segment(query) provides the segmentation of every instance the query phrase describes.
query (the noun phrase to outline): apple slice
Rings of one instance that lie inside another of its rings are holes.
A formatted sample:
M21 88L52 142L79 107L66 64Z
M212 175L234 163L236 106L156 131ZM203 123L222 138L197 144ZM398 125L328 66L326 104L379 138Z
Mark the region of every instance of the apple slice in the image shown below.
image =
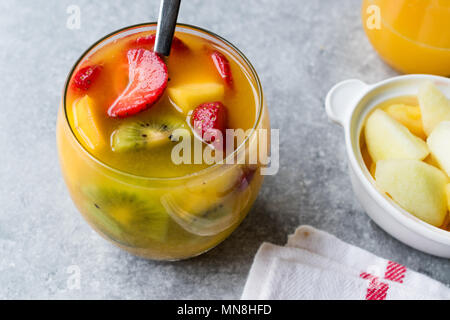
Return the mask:
M421 115L420 106L414 106L402 104L395 104L391 105L385 109L385 112L393 118L405 126L415 135L419 137L424 140L426 140L426 135L423 129L422 119Z
M175 105L178 110L186 115L200 104L215 101L219 101L223 102L224 98L224 86L220 84L212 82L213 83L202 83L190 84L174 87L168 89L168 93L171 100Z
M98 119L99 115L94 100L87 95L75 102L73 108L74 126L76 131L81 138L82 142L90 149L95 149L101 146L104 142L99 125L99 121Z
M429 153L427 144L422 140L414 135L403 125L389 116L387 113L377 108L369 117L365 126L365 137L369 153L375 163L380 160L397 159L406 159L421 160L427 157Z
M438 124L443 121L450 121L450 100L431 82L429 81L420 87L418 97L421 110L424 130L427 135L430 135L431 133Z
M446 216L448 207L446 192L446 186L449 181L447 176L443 172L436 168L423 162L416 160L382 160L377 163L375 177L377 186L392 197L394 201L406 210L420 219L430 224L438 227L442 225Z
M443 169L450 178L450 121L444 121L439 124L432 132L428 138L427 142L433 156L437 160L439 167Z

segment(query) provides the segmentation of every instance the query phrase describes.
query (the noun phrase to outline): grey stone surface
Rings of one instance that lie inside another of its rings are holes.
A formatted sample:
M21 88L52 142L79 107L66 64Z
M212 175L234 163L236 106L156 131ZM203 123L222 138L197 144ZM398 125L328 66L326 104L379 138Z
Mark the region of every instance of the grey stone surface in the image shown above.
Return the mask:
M347 173L342 130L328 122L323 107L323 100L327 91L334 83L347 78L359 78L370 83L395 75L394 71L381 62L366 39L361 26L359 0L183 0L179 21L201 26L222 35L240 48L253 63L261 78L270 110L273 127L281 129L281 168L279 174L268 178L252 211L239 229L225 242L205 255L190 260L174 263L148 261L131 256L103 240L83 221L71 201L60 174L55 144L55 123L65 77L77 57L94 41L107 33L128 25L155 20L159 5L157 0L124 1L79 0L1 0L0 5L0 182L0 298L99 298L152 299L239 298L254 255L262 241L284 244L288 235L300 224L309 224L332 233L346 241L403 264L450 285L450 261L423 254L398 242L375 225L365 214L353 195ZM81 8L81 30L66 29L67 8L72 3ZM71 265L79 266L81 273L81 290L69 290L66 285Z

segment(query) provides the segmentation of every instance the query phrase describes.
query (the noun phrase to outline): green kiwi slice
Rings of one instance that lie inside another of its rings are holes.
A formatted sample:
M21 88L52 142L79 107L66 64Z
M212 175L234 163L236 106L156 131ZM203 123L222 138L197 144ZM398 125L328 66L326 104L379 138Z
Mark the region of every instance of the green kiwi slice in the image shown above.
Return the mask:
M166 238L168 229L169 216L164 211L162 207L148 201L137 194L128 191L110 188L99 188L91 186L82 190L88 199L88 210L96 225L102 232L110 238L124 245L136 247L145 247L151 241L163 242Z
M169 143L179 141L171 134L177 129L184 129L190 134L185 120L179 117L168 115L155 117L147 120L132 121L128 121L120 125L118 129L113 133L112 140L112 149L116 152L120 152L153 148L168 144Z

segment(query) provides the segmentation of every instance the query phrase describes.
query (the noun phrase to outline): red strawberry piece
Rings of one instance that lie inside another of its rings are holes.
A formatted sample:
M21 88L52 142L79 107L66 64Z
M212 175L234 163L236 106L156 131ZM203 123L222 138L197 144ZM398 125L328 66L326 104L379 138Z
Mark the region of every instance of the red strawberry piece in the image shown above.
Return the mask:
M109 117L117 117L122 118L136 114L149 108L156 103L163 93L167 85L168 77L168 71L166 65L159 55L151 51L144 49L130 49L127 54L129 67L129 82L127 87L109 108L108 113Z
M147 45L151 46L153 50L154 43L155 45L156 34L151 34L151 35L139 37L136 39L135 43L138 45L144 46Z
M181 51L188 49L187 45L181 40L179 38L175 37L174 37L172 41L172 50L176 50Z
M193 127L195 132L207 143L212 143L218 149L221 143L222 147L224 147L223 139L227 123L227 111L225 106L220 102L213 102L199 105L193 112L191 116L191 123Z
M136 39L135 44L139 46L146 46L153 51L154 47L156 38L156 34L146 36L140 37ZM172 41L172 50L176 50L180 51L185 50L188 48L184 42L175 36Z
M73 85L77 88L82 90L87 91L99 75L102 69L102 66L98 65L94 65L92 66L87 66L81 69L77 72L73 78Z
M212 60L218 72L221 77L229 87L233 87L233 81L231 69L228 59L221 53L217 51L214 51L211 55Z

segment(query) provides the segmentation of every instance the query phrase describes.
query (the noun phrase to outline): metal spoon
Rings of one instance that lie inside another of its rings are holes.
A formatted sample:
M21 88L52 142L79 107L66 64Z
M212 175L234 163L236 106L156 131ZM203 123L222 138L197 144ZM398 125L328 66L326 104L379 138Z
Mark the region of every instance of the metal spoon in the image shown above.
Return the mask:
M159 14L155 44L155 47L154 51L166 57L170 55L172 41L176 25L180 4L181 0L161 0L160 10Z

